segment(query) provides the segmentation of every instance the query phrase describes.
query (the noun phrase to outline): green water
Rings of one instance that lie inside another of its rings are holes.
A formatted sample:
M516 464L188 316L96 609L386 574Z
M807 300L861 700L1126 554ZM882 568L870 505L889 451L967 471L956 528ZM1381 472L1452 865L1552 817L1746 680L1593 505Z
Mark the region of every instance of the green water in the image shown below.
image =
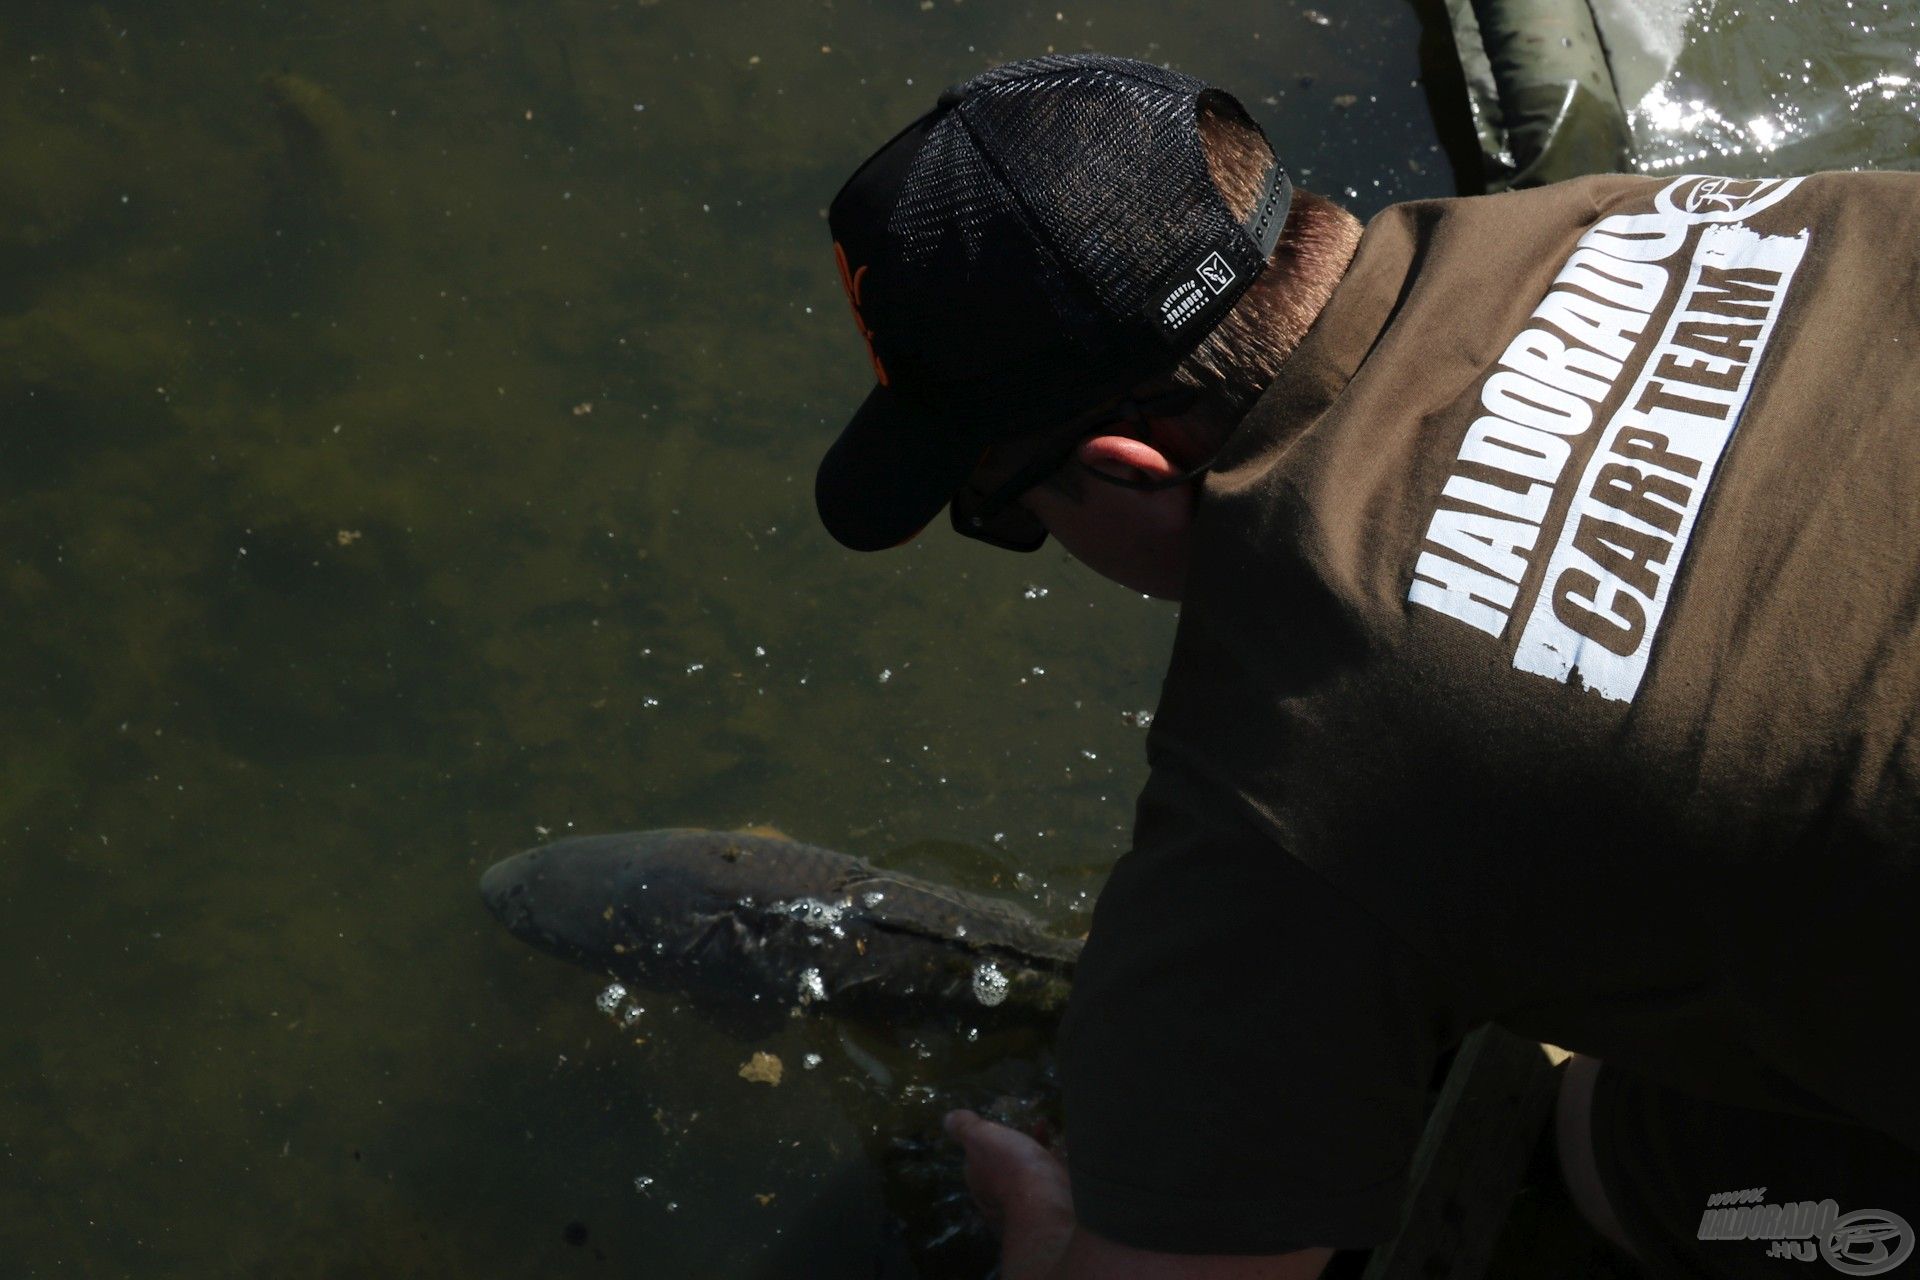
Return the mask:
M862 1151L874 1115L844 1054L800 1071L798 1037L750 1046L663 1007L622 1033L594 1008L595 980L515 945L479 908L476 877L495 857L566 832L769 822L818 842L1021 898L1075 931L1127 830L1145 735L1124 716L1154 705L1173 612L1095 581L1053 549L1018 558L937 534L878 558L839 552L811 515L813 462L864 389L866 362L840 294L821 213L846 171L950 82L996 60L1082 45L1170 62L1240 90L1308 184L1370 212L1392 200L1453 191L1420 64L1444 52L1444 28L1398 0L1333 5L1030 7L952 0L822 4L448 0L92 5L14 0L0 26L0 542L7 624L1 635L0 968L9 976L0 1064L0 1274L26 1276L871 1275L883 1246L879 1174ZM735 1076L757 1046L788 1060L777 1089Z

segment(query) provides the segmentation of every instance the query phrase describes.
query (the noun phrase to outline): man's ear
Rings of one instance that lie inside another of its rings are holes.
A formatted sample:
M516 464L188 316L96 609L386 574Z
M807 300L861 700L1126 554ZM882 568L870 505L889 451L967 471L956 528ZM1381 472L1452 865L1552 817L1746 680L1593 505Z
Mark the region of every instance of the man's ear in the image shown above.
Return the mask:
M1103 435L1084 440L1075 452L1075 459L1086 467L1116 478L1149 481L1163 480L1180 474L1181 470L1163 453L1146 442L1120 435Z

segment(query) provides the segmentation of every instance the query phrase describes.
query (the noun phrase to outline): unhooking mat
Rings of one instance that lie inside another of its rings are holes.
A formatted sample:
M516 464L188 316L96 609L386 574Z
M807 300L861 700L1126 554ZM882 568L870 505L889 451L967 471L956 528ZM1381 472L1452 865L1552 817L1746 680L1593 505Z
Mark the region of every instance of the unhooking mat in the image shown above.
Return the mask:
M1730 176L1777 176L1847 168L1920 169L1920 0L1477 0L1446 0L1490 190L1532 186L1593 172L1712 173Z

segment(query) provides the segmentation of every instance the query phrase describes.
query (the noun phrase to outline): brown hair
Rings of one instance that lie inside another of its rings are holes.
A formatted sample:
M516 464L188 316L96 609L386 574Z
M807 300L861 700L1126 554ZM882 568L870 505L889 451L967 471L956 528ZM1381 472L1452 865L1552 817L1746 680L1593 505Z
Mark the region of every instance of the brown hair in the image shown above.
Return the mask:
M1324 197L1296 188L1286 224L1268 265L1209 334L1173 371L1174 380L1211 394L1234 420L1252 404L1302 339L1344 273L1361 236L1359 220ZM1200 103L1198 129L1211 174L1233 214L1244 222L1259 197L1273 153L1257 127L1231 107L1205 100Z
M1198 346L1177 364L1165 381L1200 389L1202 402L1175 422L1167 422L1185 455L1200 459L1215 453L1305 335L1340 280L1358 244L1362 226L1353 215L1322 196L1296 187L1287 220L1268 264ZM1273 153L1261 132L1234 105L1202 98L1196 120L1210 173L1234 216L1244 222L1261 194ZM1072 498L1083 492L1083 478L1076 467L1061 466L1041 483Z

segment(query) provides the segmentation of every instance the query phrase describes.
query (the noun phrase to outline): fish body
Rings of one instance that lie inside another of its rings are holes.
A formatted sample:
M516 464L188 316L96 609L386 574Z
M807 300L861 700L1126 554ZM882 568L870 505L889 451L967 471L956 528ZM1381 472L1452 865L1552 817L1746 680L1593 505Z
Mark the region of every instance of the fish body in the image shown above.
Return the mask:
M641 988L681 996L707 1010L780 1011L804 1006L864 1024L892 1028L955 1020L972 1027L1051 1026L1063 1012L1080 943L1050 934L1032 915L1012 904L880 868L846 854L774 836L689 828L572 838L521 853L490 868L481 879L481 894L488 908L514 935L536 947Z

